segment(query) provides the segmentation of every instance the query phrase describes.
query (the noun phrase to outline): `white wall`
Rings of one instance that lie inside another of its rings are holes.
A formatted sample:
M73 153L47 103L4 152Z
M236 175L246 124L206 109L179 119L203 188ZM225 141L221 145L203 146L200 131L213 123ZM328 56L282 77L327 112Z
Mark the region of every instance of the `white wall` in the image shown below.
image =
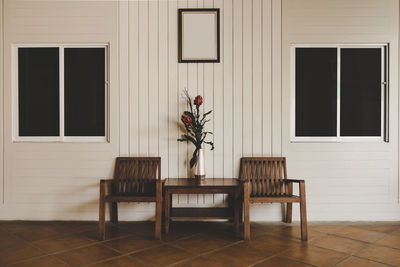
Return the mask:
M333 1L291 0L283 1L282 16L282 106L287 108L282 108L282 154L288 157L289 168L287 173L291 176L303 177L307 180L308 213L311 220L395 220L400 218L400 208L398 202L398 63L398 20L399 10L398 1L394 0L377 1L373 0L345 0ZM311 143L290 143L290 77L290 45L295 43L305 44L334 43L389 43L389 73L390 81L389 86L390 94L389 131L390 143L345 143L337 144Z
M162 156L162 177L186 177L189 173L187 163L193 147L176 141L181 132L178 122L185 105L180 93L186 86L192 95L201 94L205 99L205 110L213 109L213 119L208 128L214 132L215 152L206 151L206 171L208 177L237 177L240 156L283 155L288 157L289 176L306 178L308 195L308 212L310 220L392 220L400 218L398 199L398 123L397 95L398 63L397 57L398 29L398 1L261 0L105 1L22 1L2 0L4 41L3 46L4 99L0 114L5 113L0 125L4 124L0 145L4 144L4 177L0 174L0 196L5 197L0 207L0 219L97 219L98 180L111 174L115 156ZM390 61L391 81L390 144L289 144L289 130L290 70L289 45L294 42L389 42L391 47ZM71 143L13 143L11 136L11 44L16 43L33 43L38 42L110 42L110 84L110 143L75 144ZM177 9L185 7L215 7L221 9L221 63L213 64L205 63L177 64ZM175 205L220 205L225 201L221 195L182 195L174 197ZM153 217L154 211L152 204L140 205L123 205L120 215L122 219L147 219ZM279 205L253 205L251 215L253 220L277 220L281 217ZM299 217L295 208L294 217Z

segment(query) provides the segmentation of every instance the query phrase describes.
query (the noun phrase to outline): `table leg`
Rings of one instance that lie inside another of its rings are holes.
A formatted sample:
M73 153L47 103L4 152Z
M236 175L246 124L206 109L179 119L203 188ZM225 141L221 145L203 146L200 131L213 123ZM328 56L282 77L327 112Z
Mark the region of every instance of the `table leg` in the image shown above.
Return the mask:
M171 201L171 197L172 195L170 194L168 189L166 191L165 189L164 202L165 213L164 211L165 216L164 221L165 233L167 234L169 231L170 212Z

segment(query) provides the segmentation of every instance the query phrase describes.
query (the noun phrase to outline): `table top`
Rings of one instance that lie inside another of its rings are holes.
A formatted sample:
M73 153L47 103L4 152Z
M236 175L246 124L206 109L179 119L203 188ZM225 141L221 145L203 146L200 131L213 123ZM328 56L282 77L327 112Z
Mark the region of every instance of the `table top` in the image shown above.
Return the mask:
M187 188L187 187L202 188L208 187L212 188L219 187L237 187L241 185L241 183L238 179L234 178L206 178L202 181L197 181L196 179L192 178L167 178L164 183L164 187Z

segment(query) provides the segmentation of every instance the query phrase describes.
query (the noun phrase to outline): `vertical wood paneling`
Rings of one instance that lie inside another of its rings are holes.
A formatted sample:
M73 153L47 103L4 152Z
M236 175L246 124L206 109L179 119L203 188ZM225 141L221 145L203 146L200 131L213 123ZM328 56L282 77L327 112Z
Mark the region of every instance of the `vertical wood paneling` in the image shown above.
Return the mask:
M148 99L148 124L149 152L148 152L150 156L158 156L159 152L159 89L158 91L159 83L159 52L158 48L159 44L158 39L158 22L159 18L158 13L158 1L149 1L148 5L149 9L148 21L149 25L148 31L149 37L149 60L148 58L149 63L148 82L149 82Z
M186 87L193 97L199 94L204 96L203 112L213 109L211 122L207 124L206 129L214 133L212 137L216 147L213 152L205 145L206 177L233 177L237 175L239 158L244 154L248 155L263 154L264 145L270 147L271 135L264 136L262 131L273 128L263 123L270 123L270 103L264 103L265 99L270 101L271 66L270 49L271 31L270 27L264 32L263 27L270 25L271 17L270 0L233 1L221 0L172 0L170 1L149 1L148 18L145 13L147 8L143 3L139 4L138 35L138 59L136 68L138 72L138 97L139 113L138 118L140 132L137 143L141 154L145 148L143 141L149 143L149 154L153 153L158 143L159 154L167 161L168 170L163 170L164 177L185 177L193 175L189 169L189 162L194 149L193 145L175 141L183 132L180 123L181 113L188 108L181 94ZM220 8L221 63L177 63L177 8L212 8ZM221 195L191 196L179 196L180 203L217 204L224 200ZM142 120L148 115L147 129L142 132L141 127L147 127ZM162 129L168 128L168 139L166 142ZM146 82L141 80L147 74L148 95L145 91ZM142 64L143 54L148 53L148 61ZM148 113L142 114L146 104L147 95ZM152 123L158 115L158 126ZM158 96L157 109L153 106ZM139 48L148 45L148 51ZM150 138L146 140L146 132ZM146 43L146 37L150 40Z
M234 177L238 177L238 167L239 161L242 156L243 152L243 139L242 141L243 125L242 121L243 119L243 104L242 100L243 86L243 31L243 0L234 0L233 3L233 154L233 173Z
M177 141L180 133L178 128L179 118L179 94L178 85L177 42L177 20L176 15L178 6L176 1L168 1L168 112L168 154L168 173L167 177L179 177L179 166L181 163L179 160L179 145ZM177 202L177 196L174 196L173 203Z
M140 47L139 42L139 29L140 25L139 20L139 1L129 1L129 28L129 48L128 52L129 64L129 78L130 102L129 106L130 122L129 129L130 127L130 155L139 155L139 51Z
M182 91L186 88L189 92L188 83L188 74L189 64L178 64L178 115L177 122L178 122L177 126L179 129L179 136L181 136L184 129L180 123L180 117L183 111L187 110L187 105L183 96ZM187 177L189 173L190 169L190 165L189 163L190 159L188 156L188 152L189 148L187 143L179 143L179 154L178 158L179 160L178 170L178 174L179 178ZM187 8L188 0L178 0L178 8ZM182 203L188 203L188 199L189 199L187 195L179 195L178 201Z
M272 102L271 98L272 86L272 39L271 35L272 29L272 22L271 18L272 14L272 0L263 0L261 4L262 6L262 31L261 29L262 35L262 143L263 155L272 155Z
M0 125L0 203L4 205L4 146L3 141L4 135L3 126L4 119L3 115L4 115L3 99L4 85L3 87L4 79L3 81L4 65L4 41L3 37L4 31L4 19L3 15L4 9L4 1L2 0L0 2L0 23L1 21L0 30L0 120L1 118Z
M224 177L234 177L233 166L233 116L234 107L233 106L233 18L233 4L231 0L223 0L223 12L222 17L224 30L223 35L224 45L222 53L223 67L223 117L223 143L215 145L223 145L223 173Z
M253 84L252 113L252 136L253 140L252 147L252 155L257 156L262 155L262 136L263 116L264 116L262 108L263 104L262 91L262 60L263 62L262 52L262 0L253 0L253 4L252 17L253 43L252 64L253 62L252 71Z
M221 33L220 31L221 59L221 63L213 65L214 69L214 82L213 89L214 87L213 107L214 111L213 118L213 128L214 136L212 136L215 144L218 144L215 149L214 154L214 177L224 177L223 168L223 145L224 141L223 130L224 95L224 86L223 82L224 78L224 72L223 74L224 66L225 62L223 57L225 44L224 39L224 15L223 4L224 0L214 0L214 8L220 8L220 21L221 27L220 25Z
M281 149L281 138L282 132L281 128L282 100L282 95L281 90L282 86L281 81L281 73L282 75L281 66L281 47L282 43L281 30L281 7L282 5L281 0L272 0L272 10L271 14L272 18L272 55L271 53L272 61L272 104L272 148L272 155L276 156L280 156L282 152Z
M130 147L129 142L130 139L129 134L129 117L130 113L125 111L129 110L129 58L121 55L128 55L129 35L128 21L129 16L128 1L119 1L119 29L118 33L119 55L119 66L118 70L119 74L119 110L120 130L119 128L120 134L119 150L121 156L128 156Z
M253 140L253 115L252 113L253 107L252 103L253 99L253 41L252 13L253 0L248 0L243 2L243 8L242 12L243 16L243 31L242 35L243 37L242 42L243 46L242 57L242 73L243 77L242 100L243 117L242 124L242 134L243 138L242 140L243 156L252 156Z
M149 133L148 129L149 121L149 113L148 115L149 107L148 108L149 100L149 32L149 28L148 11L149 1L139 1L139 15L138 13L139 21L139 78L139 104L138 102L139 110L139 156L148 156L149 140Z
M159 75L158 84L158 91L159 97L158 101L159 109L159 113L158 124L159 128L158 132L159 144L159 155L161 158L161 170L163 175L168 175L168 159L169 137L167 130L169 126L168 122L169 122L168 110L169 96L168 92L169 86L169 71L168 64L169 66L168 35L168 11L168 1L158 1L158 13L159 21L158 28L159 26L158 42L159 60L158 71Z

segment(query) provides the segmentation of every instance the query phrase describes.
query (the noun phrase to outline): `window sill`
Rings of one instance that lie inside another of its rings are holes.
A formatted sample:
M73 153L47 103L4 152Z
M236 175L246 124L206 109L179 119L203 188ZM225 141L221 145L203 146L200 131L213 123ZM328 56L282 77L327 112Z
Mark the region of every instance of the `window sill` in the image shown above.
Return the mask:
M383 138L383 137L378 136L380 137L292 137L290 141L292 143L386 143Z
M78 137L16 137L13 141L13 143L109 143L109 140L105 137L80 137L76 136Z

